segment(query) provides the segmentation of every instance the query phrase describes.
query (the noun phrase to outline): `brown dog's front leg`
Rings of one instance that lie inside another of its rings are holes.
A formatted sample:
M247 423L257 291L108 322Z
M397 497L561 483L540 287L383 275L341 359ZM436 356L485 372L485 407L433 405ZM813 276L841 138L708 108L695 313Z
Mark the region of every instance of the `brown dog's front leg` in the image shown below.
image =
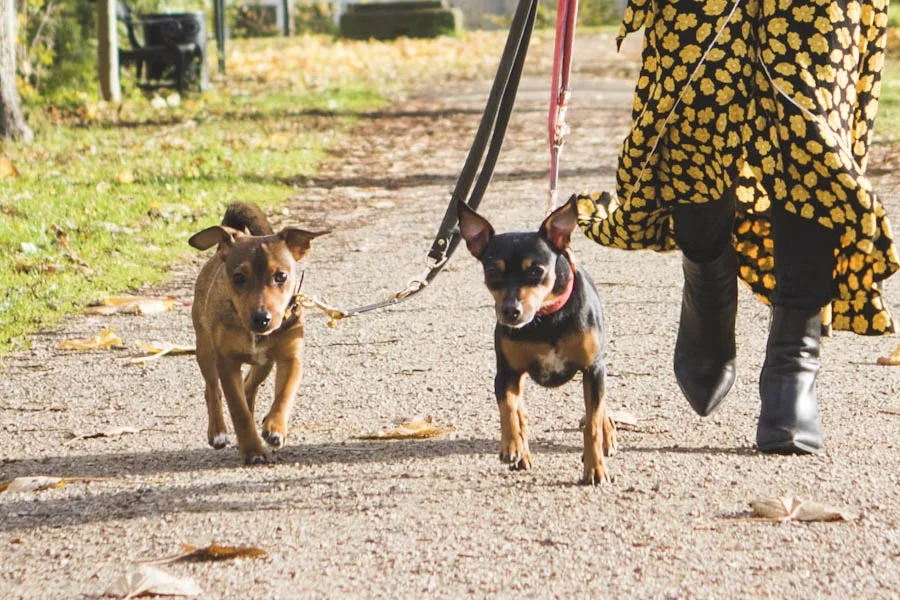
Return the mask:
M495 392L500 413L501 431L500 460L509 463L512 470L527 470L531 468L532 462L527 439L527 417L522 396L522 385L524 374L518 374L498 371L495 381Z
M581 484L592 485L611 481L605 466L604 455L614 451L615 440L607 440L607 418L604 400L605 370L602 366L591 366L583 371L583 386L585 406L584 446L583 459L583 475Z
M252 365L244 381L244 393L249 412L253 415L255 408L255 403L259 387L263 383L270 373L274 363L268 362L261 365Z
M222 405L222 398L216 359L214 354L198 345L197 361L205 383L205 398L208 414L208 444L216 449L224 448L229 443Z
M297 358L277 361L275 400L269 412L263 421L262 436L269 445L278 448L284 445L287 433L287 428L294 400L301 381L302 373L301 361Z
M218 367L222 388L231 416L237 439L239 450L243 459L246 464L266 463L267 455L256 429L252 414L249 409L245 398L240 363L235 361L220 361Z

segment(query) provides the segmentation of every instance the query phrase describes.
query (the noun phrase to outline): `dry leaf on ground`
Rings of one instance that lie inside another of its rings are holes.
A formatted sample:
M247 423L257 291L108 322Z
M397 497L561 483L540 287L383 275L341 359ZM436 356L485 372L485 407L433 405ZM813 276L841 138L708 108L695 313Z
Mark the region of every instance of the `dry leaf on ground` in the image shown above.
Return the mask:
M135 177L133 173L130 169L126 169L121 171L115 175L114 179L117 183L126 184L130 184L135 182Z
M193 579L185 577L176 577L152 566L144 565L130 566L125 574L111 585L107 590L105 595L123 598L131 598L144 595L195 596L199 595L203 592Z
M186 304L174 297L158 297L123 295L99 298L100 299L88 305L87 312L94 314L110 315L118 313L143 315L154 314L171 311L176 304Z
M27 492L38 491L60 487L68 483L79 482L106 481L115 481L111 478L91 477L67 477L45 476L24 476L0 482L0 493L9 492Z
M620 411L608 411L607 416L614 421L617 428L624 430L636 429L638 424L638 420L633 414L626 411Z
M357 439L372 440L391 440L414 439L422 439L438 437L454 431L455 427L439 427L433 424L432 417L420 417L402 421L397 427L374 432L366 435L357 436Z
M181 545L184 551L174 555L158 559L142 561L142 564L164 564L182 560L203 561L214 561L244 558L255 558L268 555L266 551L254 546L225 546L214 543L202 548L182 543Z
M878 365L889 366L900 366L900 346L898 346L889 356L885 357L879 357L876 361Z
M757 516L765 519L779 521L847 521L855 519L858 515L849 511L836 508L794 496L783 496L776 498L762 498L751 501L750 505Z
M103 431L85 434L73 434L73 437L65 443L69 444L79 440L87 439L120 437L124 435L141 433L139 432L146 430L146 428L138 428L126 426L122 426L118 427L114 427Z
M0 178L11 177L9 178L19 177L19 172L13 162L6 157L0 155Z
M106 349L114 347L119 347L123 345L121 338L115 334L115 329L105 329L95 337L86 339L80 339L62 340L58 347L61 350L83 350Z
M128 364L143 364L166 356L187 355L191 355L196 353L196 346L190 346L180 345L157 341L146 343L138 343L137 346L147 354L134 357L127 360Z

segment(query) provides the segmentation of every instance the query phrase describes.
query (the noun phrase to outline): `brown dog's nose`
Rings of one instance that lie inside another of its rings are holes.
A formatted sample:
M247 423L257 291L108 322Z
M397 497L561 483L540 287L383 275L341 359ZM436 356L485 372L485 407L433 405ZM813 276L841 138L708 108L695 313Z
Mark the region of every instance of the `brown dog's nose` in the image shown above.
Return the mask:
M272 320L272 316L269 312L262 309L256 309L251 316L251 328L256 332L264 332L269 326Z

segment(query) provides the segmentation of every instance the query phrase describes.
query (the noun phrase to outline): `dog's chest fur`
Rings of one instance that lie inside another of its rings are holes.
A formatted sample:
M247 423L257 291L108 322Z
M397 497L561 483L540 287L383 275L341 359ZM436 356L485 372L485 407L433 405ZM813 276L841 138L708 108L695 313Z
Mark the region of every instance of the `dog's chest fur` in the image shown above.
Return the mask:
M499 342L499 350L511 369L518 372L526 372L537 384L547 387L556 387L570 380L576 372L592 364L595 360L600 347L599 334L594 328L580 331L574 331L561 337L553 343L527 340L515 340L501 335Z

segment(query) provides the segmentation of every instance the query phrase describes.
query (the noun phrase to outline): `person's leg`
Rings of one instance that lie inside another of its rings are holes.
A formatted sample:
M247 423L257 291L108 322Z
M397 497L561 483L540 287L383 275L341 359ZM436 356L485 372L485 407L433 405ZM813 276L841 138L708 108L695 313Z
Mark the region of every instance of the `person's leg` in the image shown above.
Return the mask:
M765 361L759 380L761 410L757 432L757 447L761 452L787 454L817 452L822 446L822 430L817 403L815 380L818 372L821 329L821 308L834 298L834 232L812 221L777 208L773 212L772 234L774 243L776 286Z
M735 206L733 193L729 193L721 200L704 204L678 204L673 214L675 238L683 253L684 284L679 329L674 352L674 370L677 382L693 409L702 416L710 414L719 404L733 385L735 377L735 321L737 305L737 264L732 242L732 233Z

